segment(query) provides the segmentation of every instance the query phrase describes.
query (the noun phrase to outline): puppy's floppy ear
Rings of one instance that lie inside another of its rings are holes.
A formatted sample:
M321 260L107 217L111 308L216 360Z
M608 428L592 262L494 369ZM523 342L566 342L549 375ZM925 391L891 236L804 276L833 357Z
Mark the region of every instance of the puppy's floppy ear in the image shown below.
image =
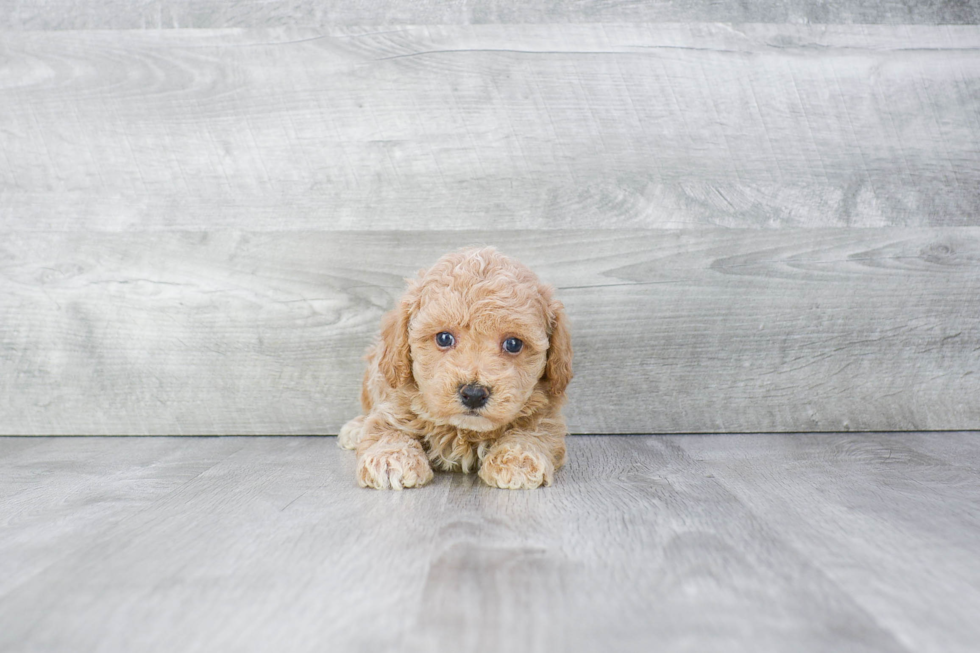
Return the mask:
M394 308L384 316L382 320L379 350L379 368L391 388L397 388L409 382L412 378L412 363L408 335L409 322L417 307L418 301L418 288L414 282L410 282L409 289Z
M549 391L552 397L562 397L573 376L572 367L572 348L569 322L562 303L557 300L551 300L549 304L550 334L545 373L545 377L549 382Z

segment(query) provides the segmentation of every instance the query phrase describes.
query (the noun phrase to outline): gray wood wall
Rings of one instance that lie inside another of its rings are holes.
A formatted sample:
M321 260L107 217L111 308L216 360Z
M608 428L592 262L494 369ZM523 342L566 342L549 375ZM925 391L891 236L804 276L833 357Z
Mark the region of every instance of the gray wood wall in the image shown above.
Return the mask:
M565 12L550 2L107 2L0 2L0 434L224 434L333 433L356 412L363 350L407 277L452 247L489 243L522 259L557 287L572 316L577 357L568 418L575 433L902 430L979 429L980 410L980 3L878 2L575 3Z

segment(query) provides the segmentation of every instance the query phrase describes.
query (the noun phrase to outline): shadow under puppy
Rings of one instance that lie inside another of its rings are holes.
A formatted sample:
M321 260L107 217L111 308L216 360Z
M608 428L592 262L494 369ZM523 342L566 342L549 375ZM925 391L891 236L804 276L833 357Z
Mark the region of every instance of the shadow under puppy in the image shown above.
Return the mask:
M364 413L342 427L338 445L357 451L357 480L362 487L399 489L424 485L433 478L432 468L468 473L477 470L481 479L491 486L513 489L529 489L551 484L556 470L564 463L566 426L560 411L572 373L572 350L568 323L562 303L552 297L553 289L522 264L488 247L450 253L411 280L397 307L383 317L380 338L369 348L361 398Z

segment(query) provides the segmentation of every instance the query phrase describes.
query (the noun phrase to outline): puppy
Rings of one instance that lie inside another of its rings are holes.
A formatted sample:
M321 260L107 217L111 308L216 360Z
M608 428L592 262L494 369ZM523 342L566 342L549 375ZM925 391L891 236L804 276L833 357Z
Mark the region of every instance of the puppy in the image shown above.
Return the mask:
M433 478L433 468L468 473L474 471L490 486L513 489L529 489L552 484L556 470L565 462L566 425L560 412L572 374L572 350L568 323L562 303L552 297L554 291L525 266L489 247L449 253L412 281L396 308L383 317L380 336L366 354L368 365L360 395L364 414L345 424L339 436L339 446L357 451L357 480L362 487L399 489L424 485Z

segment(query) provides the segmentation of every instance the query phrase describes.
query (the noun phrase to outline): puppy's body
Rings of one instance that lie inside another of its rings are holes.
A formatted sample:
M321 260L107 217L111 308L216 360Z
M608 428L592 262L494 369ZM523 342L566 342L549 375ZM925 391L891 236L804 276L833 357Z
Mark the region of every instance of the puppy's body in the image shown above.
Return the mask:
M464 250L446 256L412 282L396 308L384 317L379 340L369 349L361 399L364 414L343 426L338 444L358 451L358 483L367 487L400 489L424 484L432 478L432 466L449 471L477 472L490 485L508 488L531 488L552 483L555 470L564 463L566 426L560 412L572 374L570 337L563 307L529 269L490 248Z

